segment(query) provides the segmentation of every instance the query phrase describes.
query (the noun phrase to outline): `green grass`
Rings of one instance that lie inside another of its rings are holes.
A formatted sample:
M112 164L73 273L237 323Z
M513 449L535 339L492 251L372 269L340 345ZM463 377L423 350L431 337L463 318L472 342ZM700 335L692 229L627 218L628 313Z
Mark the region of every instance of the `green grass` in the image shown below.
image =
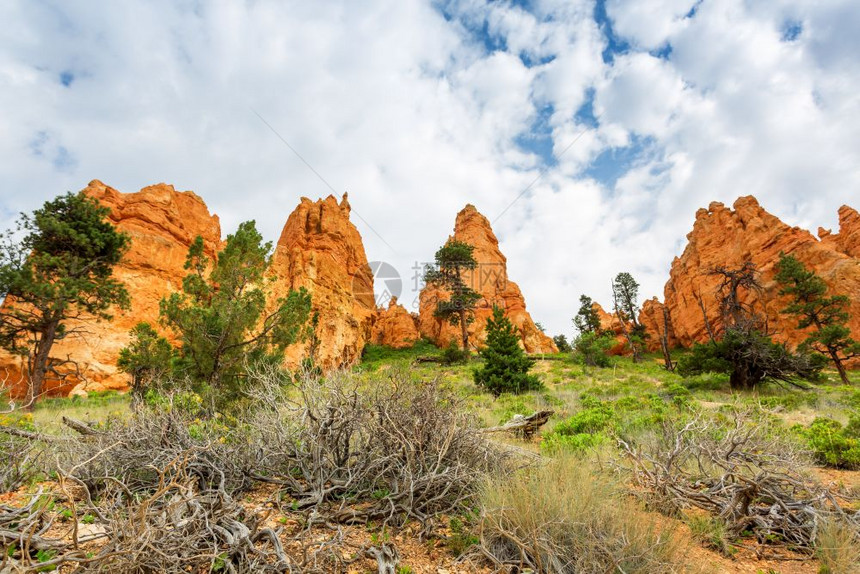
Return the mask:
M123 418L129 415L130 409L130 399L129 395L112 391L92 392L87 397L78 396L62 398L48 398L38 402L33 413L33 423L41 432L55 433L64 427L62 420L63 416L96 424L101 423L110 418Z
M372 378L381 370L393 368L408 369L412 377L438 380L451 386L464 400L466 406L481 426L496 426L509 420L516 414L530 414L538 410L549 409L556 412L538 436L550 450L561 445L564 449L597 448L610 434L633 435L647 432L666 417L693 410L718 413L735 409L751 409L777 421L786 430L795 425L807 426L818 416L826 416L845 424L853 413L860 411L860 388L839 384L834 372L826 372L820 381L805 391L768 384L753 392L735 392L729 388L727 375L705 374L686 378L664 369L660 354L647 354L643 362L635 364L627 357L611 357L611 366L605 368L585 367L566 354L546 355L557 360L537 361L533 370L543 382L545 389L518 395L503 394L496 399L476 386L472 378L472 370L481 363L476 356L469 364L444 366L437 363L416 363L415 358L422 356L437 356L442 352L427 341L421 341L411 348L398 350L372 345L368 346L356 370ZM604 405L612 412L609 423L591 436L590 431L577 431L578 421L588 417L595 404ZM860 383L860 372L851 372L852 379Z
M433 343L423 339L418 341L411 347L403 349L394 349L390 347L374 344L370 344L366 345L362 353L361 363L356 368L363 371L375 371L384 365L402 365L410 363L420 356L437 356L441 355L441 351Z

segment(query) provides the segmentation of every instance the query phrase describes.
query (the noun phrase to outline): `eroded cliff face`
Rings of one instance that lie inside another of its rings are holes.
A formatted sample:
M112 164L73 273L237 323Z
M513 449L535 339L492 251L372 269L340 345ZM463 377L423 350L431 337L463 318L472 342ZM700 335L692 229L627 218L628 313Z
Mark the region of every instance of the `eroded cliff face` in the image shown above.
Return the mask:
M171 185L159 184L147 187L135 193L122 193L95 179L82 191L110 209L109 221L131 237L130 248L119 265L114 268L114 277L126 284L132 307L126 311L115 310L111 321L71 321L68 328L83 327L80 334L71 335L54 346L51 356L63 359L68 357L77 362L84 379L70 378L65 385L57 380L46 380L46 389L49 394L67 394L74 390L127 389L128 376L117 371L116 364L119 350L128 343L130 329L141 320L157 324L160 298L180 289L186 272L184 266L189 246L196 236L203 236L208 257L213 258L221 242L219 218L210 213L202 199L191 191L178 192ZM3 354L0 358L0 382L5 374L13 395L23 395L26 389L18 358Z
M844 204L838 211L839 221L839 233L834 235L830 230L819 228L818 234L822 244L831 246L838 251L851 257L860 259L860 214L854 209Z
M525 300L517 284L508 278L505 256L501 252L496 238L488 220L471 205L467 205L456 217L454 233L450 238L465 242L474 247L474 258L478 263L477 269L466 274L465 281L482 296L475 312L475 321L468 327L470 343L478 347L482 347L486 339L486 321L492 315L493 304L503 308L507 317L519 329L523 346L528 353L541 353L558 352L552 339L538 329L526 309ZM447 346L452 340L460 341L460 329L433 316L437 301L448 298L448 294L442 290L427 286L420 292L419 319L420 332L441 347Z
M844 206L840 209L840 231L836 235L820 229L821 241L805 230L789 226L763 209L754 197L749 196L738 198L732 209L716 202L697 212L693 230L687 235L688 243L683 253L673 261L664 293L670 316L674 343L687 346L708 340L704 316L716 331L723 327L715 294L722 279L710 272L717 267L737 268L748 260L756 265L763 289L760 295L743 291L742 296L748 304L760 298L775 340L795 345L805 339L807 334L796 329L796 319L780 313L789 300L778 295L779 287L774 279L775 268L781 252L794 256L827 283L831 294L844 294L850 298L851 330L855 337L860 336L860 223L860 217L854 209ZM649 331L654 334L652 322L648 319Z
M365 344L369 340L376 310L373 292L373 278L359 232L349 219L351 209L346 194L340 202L332 196L316 201L304 198L287 220L275 250L271 270L277 279L273 291L276 297L303 287L311 293L313 311L318 317L315 340L294 345L287 350L287 364L295 366L312 351L317 365L326 370L351 365L359 359Z
M397 297L391 297L387 308L378 310L373 326L371 339L372 343L383 345L398 349L410 347L421 338L418 328L418 317L411 314L401 305L397 301Z

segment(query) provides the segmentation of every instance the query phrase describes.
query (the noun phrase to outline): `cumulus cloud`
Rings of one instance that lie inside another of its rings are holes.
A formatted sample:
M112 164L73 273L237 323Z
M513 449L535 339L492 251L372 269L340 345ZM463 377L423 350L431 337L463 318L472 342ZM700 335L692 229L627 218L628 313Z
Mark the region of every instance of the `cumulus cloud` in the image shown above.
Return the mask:
M508 258L511 278L521 284L532 314L553 333L568 332L580 292L608 303L609 279L620 270L631 271L642 283L643 296L661 295L671 259L680 252L698 207L752 193L770 210L794 225L833 227L837 206L855 201L860 177L860 60L860 15L852 0L767 2L672 0L548 0L518 1L450 0L215 3L138 2L104 4L18 1L0 4L0 17L7 25L0 43L0 183L2 227L8 228L16 211L28 211L59 192L80 189L94 177L127 192L161 181L198 192L222 219L225 234L250 217L273 240L301 196L317 197L348 190L369 258L393 262L410 285L413 263L428 260L452 230L455 213L468 201L490 217ZM269 125L324 177L322 182L278 139Z

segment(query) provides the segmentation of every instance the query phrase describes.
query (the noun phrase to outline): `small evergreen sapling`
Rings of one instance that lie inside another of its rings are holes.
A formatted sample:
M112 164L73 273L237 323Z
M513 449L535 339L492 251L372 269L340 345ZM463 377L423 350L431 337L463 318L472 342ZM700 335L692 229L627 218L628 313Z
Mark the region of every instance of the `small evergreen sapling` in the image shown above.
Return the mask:
M487 390L497 397L503 393L511 393L518 394L543 387L537 376L528 374L534 362L519 345L520 339L517 329L504 314L500 307L493 306L493 316L487 322L487 334L486 347L479 352L484 361L483 367L474 371L474 379L477 385Z

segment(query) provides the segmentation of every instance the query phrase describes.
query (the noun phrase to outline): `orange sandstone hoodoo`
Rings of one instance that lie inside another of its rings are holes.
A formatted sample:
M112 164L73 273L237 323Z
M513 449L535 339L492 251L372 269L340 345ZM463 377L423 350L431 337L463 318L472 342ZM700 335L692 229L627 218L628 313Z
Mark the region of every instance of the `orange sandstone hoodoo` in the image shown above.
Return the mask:
M482 296L475 313L475 321L468 327L470 344L481 347L486 339L486 321L492 314L493 304L503 307L506 315L519 330L524 349L530 353L549 353L558 351L552 339L539 330L528 313L523 295L516 283L510 280L507 275L506 257L500 251L498 241L492 230L489 221L471 205L467 205L456 217L454 233L449 239L454 239L470 244L475 248L473 255L479 267L465 275L465 282ZM420 293L419 320L421 334L431 339L439 346L447 346L452 340L459 341L459 328L434 316L437 300L448 297L445 291L427 285Z

